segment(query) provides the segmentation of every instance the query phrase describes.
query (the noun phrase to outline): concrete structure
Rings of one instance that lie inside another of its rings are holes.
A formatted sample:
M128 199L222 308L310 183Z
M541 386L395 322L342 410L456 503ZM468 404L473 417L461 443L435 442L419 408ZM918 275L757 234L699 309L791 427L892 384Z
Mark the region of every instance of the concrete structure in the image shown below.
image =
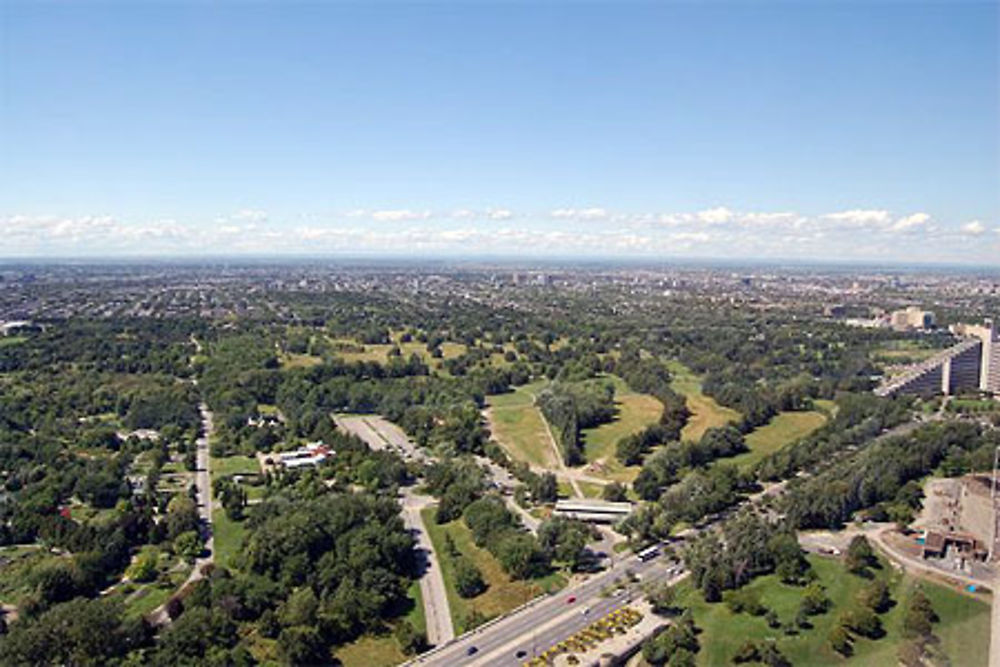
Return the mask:
M630 502L614 502L595 500L573 499L575 500L560 500L556 502L554 514L584 521L613 523L622 520L631 514L633 507Z
M905 309L893 311L890 316L890 326L894 329L902 331L909 330L922 330L932 328L935 322L935 317L933 312L923 310L914 306L910 306Z
M1000 393L1000 339L993 321L988 319L983 325L953 325L950 331L967 339L912 367L902 375L892 379L875 390L876 395L889 396L901 394L933 395L938 393L950 395L964 391L979 391Z

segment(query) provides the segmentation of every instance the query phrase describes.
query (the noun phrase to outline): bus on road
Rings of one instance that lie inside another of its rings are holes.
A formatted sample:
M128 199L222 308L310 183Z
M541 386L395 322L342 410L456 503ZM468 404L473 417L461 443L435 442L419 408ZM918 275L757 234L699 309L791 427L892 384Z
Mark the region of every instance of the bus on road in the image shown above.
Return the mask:
M657 557L660 553L659 545L652 545L637 552L636 556L640 561L645 562Z

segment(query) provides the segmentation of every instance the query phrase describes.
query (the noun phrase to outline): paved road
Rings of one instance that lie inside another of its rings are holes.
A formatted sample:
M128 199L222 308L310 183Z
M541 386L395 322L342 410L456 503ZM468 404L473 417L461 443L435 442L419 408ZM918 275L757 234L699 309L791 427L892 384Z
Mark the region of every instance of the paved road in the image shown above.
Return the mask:
M203 577L202 570L207 565L213 564L215 559L212 523L212 496L210 466L209 440L214 430L214 417L204 402L199 405L202 422L202 435L196 441L196 459L195 484L197 488L197 508L199 516L199 527L205 546L204 555L196 559L191 573L179 590L181 590L199 580ZM155 625L163 625L170 622L164 604L149 614L149 621Z
M432 645L439 646L453 639L455 635L450 612L443 575L436 555L421 515L421 510L434 502L432 498L415 494L411 489L404 489L402 503L404 525L413 533L417 541L416 551L419 562L418 567L424 572L419 581L424 607L428 642Z
M517 612L508 615L493 623L466 634L442 649L415 659L407 664L446 667L457 665L515 665L525 660L515 658L516 652L524 650L527 657L540 653L612 610L629 604L629 592L619 596L601 597L602 590L612 586L616 578L625 579L627 569L643 578L641 583L658 581L669 576L662 558L643 563L633 557L606 572L590 578L586 582L541 599ZM641 596L634 584L631 588L632 601ZM472 657L468 653L471 646L477 649ZM587 615L582 612L589 607L591 611ZM574 602L567 602L573 596Z
M412 488L404 487L401 492L400 502L404 524L415 537L418 566L422 572L419 581L425 616L428 642L432 645L439 646L453 639L455 634L443 576L440 567L439 555L435 551L420 512L435 501L432 497L417 495ZM337 416L334 421L339 428L360 438L374 450L389 449L405 457L424 462L432 460L412 442L399 427L381 417L367 416Z

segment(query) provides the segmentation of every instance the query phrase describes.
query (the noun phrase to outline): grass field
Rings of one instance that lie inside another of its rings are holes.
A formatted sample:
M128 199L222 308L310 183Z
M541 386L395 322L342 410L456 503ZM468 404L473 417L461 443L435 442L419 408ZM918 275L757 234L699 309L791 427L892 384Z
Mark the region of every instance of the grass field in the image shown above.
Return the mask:
M334 345L344 348L335 351L336 355L348 362L366 361L384 363L388 361L388 355L393 346L398 346L404 359L416 353L430 368L441 368L441 361L457 357L466 352L466 345L452 342L445 342L440 345L442 359L434 359L424 343L413 341L406 343L398 342L400 334L393 334L394 344L378 344L360 345L356 341L345 339L329 339Z
M777 415L767 424L756 429L747 435L745 439L750 451L737 456L727 461L745 468L749 468L768 455L811 433L825 424L827 419L824 413L815 411L805 412L784 412Z
M515 392L488 396L493 431L492 436L508 453L513 459L527 461L530 465L553 469L557 466L556 455L551 445L545 420L540 411L535 407L533 394L546 384L542 381L516 388Z
M423 519L439 559L445 581L452 619L457 635L465 631L465 619L473 609L487 618L498 616L523 604L550 587L559 588L565 585L565 579L558 573L541 580L525 582L512 580L502 569L498 561L487 551L476 546L467 527L459 520L442 525L436 524L434 520L435 509L429 508L422 512ZM450 534L458 550L478 567L488 585L488 590L471 600L461 598L455 588L453 563L444 551L445 533Z
M246 534L246 529L242 523L230 520L223 509L215 509L212 514L215 555L216 563L228 568L234 568L234 557L241 551L243 540Z
M871 351L870 356L873 360L897 363L913 363L928 359L941 351L941 348L928 348L921 341L911 340L897 340L887 342Z
M220 458L211 457L211 471L213 477L232 475L255 475L261 472L259 463L256 458L247 456L237 455Z
M385 635L375 637L368 635L364 636L335 650L334 655L344 667L391 667L405 662L407 658L400 649L398 643L390 633Z
M673 360L668 362L669 370L673 375L672 388L686 397L687 406L691 416L681 433L682 440L695 441L699 440L707 429L724 425L729 422L740 419L740 414L736 411L720 405L713 399L703 394L701 390L701 378L679 362Z
M282 356L281 365L283 369L306 368L314 366L323 362L321 357L304 354L287 354Z
M858 594L867 584L867 580L846 573L839 561L809 556L834 606L824 614L810 618L815 627L787 637L782 631L769 628L764 618L731 613L724 604L707 604L687 581L680 586L680 603L692 608L696 624L704 631L699 637L698 664L706 666L730 664L730 659L745 639L775 638L780 650L793 665L894 665L901 634L902 617L906 601L917 583L913 578L905 577L886 567L877 573L890 584L895 606L881 616L886 635L878 640L854 639L854 655L847 661L830 649L827 638L840 612L852 606ZM988 650L990 609L987 604L934 584L923 582L922 587L931 599L941 620L933 628L954 665L977 667L985 664ZM783 585L774 575L755 579L748 587L758 591L764 605L776 612L783 623L794 619L801 594L801 588Z
M602 497L604 487L603 485L584 481L579 481L578 483L582 492L585 497L599 499Z
M18 336L6 336L0 337L0 348L4 347L17 345L22 344L28 340L26 336Z
M617 414L613 421L591 429L582 430L585 458L589 462L600 462L604 468L604 472L595 474L620 481L631 482L638 474L640 466L628 468L621 465L615 457L616 445L621 438L638 432L647 426L656 423L662 414L663 404L653 396L634 392L619 377L609 376L615 385Z

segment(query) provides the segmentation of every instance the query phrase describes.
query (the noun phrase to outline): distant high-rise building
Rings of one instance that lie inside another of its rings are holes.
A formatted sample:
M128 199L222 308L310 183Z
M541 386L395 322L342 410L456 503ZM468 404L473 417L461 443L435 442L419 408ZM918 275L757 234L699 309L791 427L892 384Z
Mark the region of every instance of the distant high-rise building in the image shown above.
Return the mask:
M910 306L905 309L893 311L890 316L890 325L893 329L900 330L920 330L932 328L935 323L935 317L933 312L923 310L914 306Z

